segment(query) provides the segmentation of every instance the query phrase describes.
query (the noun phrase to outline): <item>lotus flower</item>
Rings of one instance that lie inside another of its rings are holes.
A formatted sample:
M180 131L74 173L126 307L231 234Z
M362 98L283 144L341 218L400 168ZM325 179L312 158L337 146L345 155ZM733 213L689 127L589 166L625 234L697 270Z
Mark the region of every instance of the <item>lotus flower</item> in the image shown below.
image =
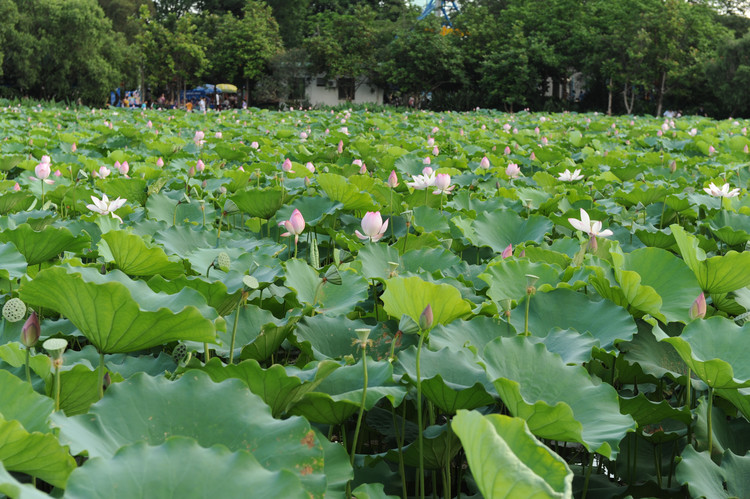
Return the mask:
M428 137L427 144L427 145L431 147L432 146L435 144L435 139L432 137Z
M196 131L193 139L196 145L200 146L205 142L204 138L205 136L204 132L200 131Z
M338 154L341 154L343 151L343 142L341 139L338 144L337 149Z
M716 152L716 148L715 150L714 146L709 146L708 155L710 156L715 154Z
M451 176L448 174L443 174L441 173L436 176L435 180L435 184L436 189L432 194L450 194L455 187L455 185L451 185Z
M394 188L398 186L399 184L397 175L395 171L393 169L388 178L388 182L387 182L390 188Z
M480 160L479 166L484 169L489 169L490 167L490 163L489 159L485 156Z
M196 168L198 172L203 172L205 169L205 165L203 161L199 159L196 165Z
M308 138L308 134L306 132L302 131L299 135L300 137L303 141L307 139Z
M509 244L503 251L500 256L504 259L509 257L513 255L513 249L512 244Z
M34 310L22 327L21 338L21 343L28 348L34 346L37 342L40 336L40 326L38 316Z
M519 177L521 173L521 169L520 168L517 164L513 163L509 163L505 170L506 176L507 174L509 178L514 179Z
M46 155L42 157L41 161L34 169L36 177L30 176L31 179L41 181L47 184L52 184L55 182L47 177L50 177L51 171L50 157Z
M570 218L568 219L569 223L576 229L586 233L595 241L596 236L607 237L613 235L612 231L608 229L602 230L602 221L591 221L587 212L582 207L580 210L581 220Z
M430 163L431 165L431 160L429 156L423 159L423 164L429 165Z
M252 143L251 141L250 147L253 149L259 149L259 143L257 141L253 141Z
M283 225L286 229L288 231L280 235L283 237L288 237L294 234L295 240L295 247L298 241L299 235L305 230L305 221L303 216L299 210L295 209L292 214L289 220L284 221L279 223L279 226Z
M21 189L21 188L18 182L16 182L13 187L13 190L16 191L20 191Z
M75 152L77 151L77 147L75 143L74 142L71 146L71 152Z
M423 190L427 188L435 185L436 180L434 172L430 171L430 174L416 175L412 176L414 182L407 182L406 185L417 190Z
M315 167L313 163L311 162L307 162L305 166L308 170L309 172L314 173L315 171Z
M380 240L386 232L388 225L388 220L383 222L380 212L367 212L361 222L362 234L359 230L355 230L355 234L362 240L368 240L371 242L376 242Z
M221 133L220 131L215 133L215 138L220 139L223 137L222 131Z
M285 172L292 173L296 173L292 169L292 163L290 159L286 158L283 163L282 166L282 170Z
M434 156L438 156L440 151L439 152L439 148L436 146L434 146L432 151L432 155Z
M702 292L695 300L692 305L689 312L690 318L693 319L704 318L706 313L706 302L704 293Z
M367 167L365 163L362 163L361 167L360 168L359 173L364 175L365 174L368 172Z
M352 162L352 164L360 167L364 164L363 163L361 159L354 159Z
M111 172L112 171L105 166L102 166L97 170L93 171L92 174L94 177L98 177L103 179L110 175Z
M738 196L740 192L739 188L730 189L729 183L725 183L721 188L717 187L712 181L707 188L704 188L704 191L708 194L714 197L721 197L730 198Z
M123 206L127 200L119 197L114 200L109 200L106 194L103 194L101 200L92 195L91 197L93 204L88 204L87 208L94 212L104 215L110 215L122 223L122 219L113 212Z
M159 157L156 163L157 167L161 167L160 168L164 166L164 162L162 158L160 157Z
M509 146L506 146L504 150L504 155L509 155L511 152L511 150Z
M558 180L565 181L576 181L581 179L584 177L580 174L581 170L576 168L572 173L567 169L558 175Z

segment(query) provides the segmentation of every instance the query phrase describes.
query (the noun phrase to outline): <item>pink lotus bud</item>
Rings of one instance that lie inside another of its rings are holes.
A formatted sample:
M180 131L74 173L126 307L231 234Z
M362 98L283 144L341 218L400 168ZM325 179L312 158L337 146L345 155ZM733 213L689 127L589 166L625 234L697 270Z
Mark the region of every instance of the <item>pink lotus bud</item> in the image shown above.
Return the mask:
M433 134L435 134L439 132L439 128L436 126L434 127L433 128L431 132Z
M359 171L360 174L366 174L368 171L365 163L362 163L362 165Z
M204 140L203 140L205 136L204 132L200 131L196 131L193 139L196 145L200 146L200 145L204 143Z
M749 151L748 146L747 144L746 144L743 149L744 153L747 154L748 154Z
M20 191L21 189L21 188L18 182L16 182L13 187L13 190L16 191Z
M535 134L539 135L540 134L540 130L538 126L534 129Z
M147 127L150 128L154 127L153 126L152 122L150 119L147 123Z
M396 173L393 169L388 178L388 182L387 182L390 188L394 188L398 186L398 178Z
M435 147L433 147L432 153L434 156L438 156L439 154L439 149L436 145Z
M485 156L480 160L479 166L484 169L489 169L490 165L490 163L489 159Z
M431 305L428 304L421 314L419 320L419 327L423 332L428 330L431 328L434 319L432 310Z
M222 131L221 133L220 131L215 133L215 138L220 139L223 137Z
M292 169L292 163L290 159L286 158L283 163L282 166L282 170L285 172L295 173Z
M205 170L205 165L203 161L199 159L196 165L196 167L197 171L202 172Z
M193 177L194 176L196 171L194 166L191 166L188 171L188 175L189 177Z
M503 251L500 256L504 259L509 257L512 256L513 252L513 249L512 244L509 244Z
M547 137L542 137L542 140L541 138L542 145L546 146L548 144L548 140Z
M423 164L429 165L430 163L431 165L431 161L430 157L425 157L423 160Z
M677 167L676 160L672 160L670 164L669 169L671 173L675 173Z
M22 344L28 348L32 347L38 340L40 336L40 326L37 313L34 310L22 327L21 338Z
M506 146L504 150L504 153L505 155L509 155L511 152L511 150L509 146Z
M663 134L662 130L658 130L656 135L658 136L656 137L660 137L664 135Z
M689 314L691 319L701 319L705 317L707 307L704 293L701 293L695 300L691 306Z
M312 162L307 162L305 166L309 172L313 173L315 172L315 167Z
M351 164L361 167L363 163L361 159L354 159Z
M303 131L302 133L301 131L299 135L302 140L306 140L308 138L308 134L307 133Z
M74 142L71 146L71 152L76 152L77 148L76 144Z
M709 148L708 152L709 156L710 156L716 153L715 147L711 145Z
M423 168L422 173L423 175L428 177L431 176L434 170L431 167L427 166Z
M432 137L428 137L427 143L430 147L434 145L435 143L435 139Z
M251 141L250 147L253 149L259 149L259 145L257 141L253 141L252 143Z
M536 160L536 158L534 153L533 150L530 156L531 161L532 160Z
M340 140L337 147L337 151L339 154L343 153L343 140Z
M160 157L159 157L156 163L157 167L161 167L160 168L164 166L164 162L162 158Z

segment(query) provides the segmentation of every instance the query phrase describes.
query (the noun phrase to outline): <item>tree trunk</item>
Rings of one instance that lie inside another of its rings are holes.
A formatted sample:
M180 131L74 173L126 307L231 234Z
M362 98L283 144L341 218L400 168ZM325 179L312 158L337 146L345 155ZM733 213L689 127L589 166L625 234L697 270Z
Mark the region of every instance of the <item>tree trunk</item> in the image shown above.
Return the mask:
M610 116L612 115L613 92L613 78L611 77L609 78L608 93L608 102L607 115Z
M631 86L626 82L624 86L623 96L624 98L624 103L626 110L626 114L632 114L633 105L634 97L634 92ZM629 87L630 89L630 96L629 94ZM630 102L628 99L630 97Z
M665 91L665 87L667 72L663 70L662 75L660 88L656 116L659 117L662 115L662 110L663 98Z

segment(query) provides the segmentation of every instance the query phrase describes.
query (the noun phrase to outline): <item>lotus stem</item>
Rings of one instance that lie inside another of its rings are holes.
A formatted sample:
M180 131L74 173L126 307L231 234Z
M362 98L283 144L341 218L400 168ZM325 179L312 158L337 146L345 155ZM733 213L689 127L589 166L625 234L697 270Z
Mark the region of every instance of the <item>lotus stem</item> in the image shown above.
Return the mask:
M55 368L55 410L56 412L60 410L60 394L61 390L60 386L61 384L60 371L60 367L56 363Z
M591 473L593 466L594 453L590 453L589 458L589 464L586 473L584 485L582 494L581 499L586 499L586 497L590 480Z
M31 347L27 347L26 349L25 362L25 370L27 379L29 383L32 387L33 388L30 371L30 351Z
M406 481L405 469L403 457L403 449L402 451L406 414L406 404L402 403L403 411L401 428L400 432L397 427L397 423L395 411L395 408L391 408L395 434L398 447L399 463L399 472L401 477L402 487L402 499L407 499L408 495Z
M528 327L529 319L529 311L531 298L531 294L530 292L527 296L526 304L525 309L524 332L524 336L529 336L530 334Z
M239 318L240 312L240 306L242 302L243 296L241 292L237 305L235 312L235 316L230 347L229 364L233 364L234 354L234 350Z
M445 480L444 491L443 493L444 497L452 497L451 470L451 465L452 461L451 456L452 430L451 423L449 419L447 426L448 437L447 440L447 460L445 470Z
M355 458L357 444L363 416L365 409L368 380L368 375L366 357L366 343L362 345L362 358L364 382L361 403L352 443L350 459L350 463L353 467Z
M209 347L207 342L204 342L204 362L207 363L210 359L210 352Z
M104 372L105 368L104 355L103 351L100 351L99 354L98 380L98 387L99 399L102 399L104 394ZM58 384L58 391L59 389L59 382Z
M713 441L712 426L712 420L713 398L713 387L709 387L708 394L708 406L707 421L708 441L707 448L708 446L709 456L713 455L712 454L712 445Z
M418 435L419 467L419 495L420 499L424 499L425 495L424 474L423 434L422 398L421 375L420 367L421 353L425 337L427 333L422 330L417 348L416 361L417 391L417 413Z

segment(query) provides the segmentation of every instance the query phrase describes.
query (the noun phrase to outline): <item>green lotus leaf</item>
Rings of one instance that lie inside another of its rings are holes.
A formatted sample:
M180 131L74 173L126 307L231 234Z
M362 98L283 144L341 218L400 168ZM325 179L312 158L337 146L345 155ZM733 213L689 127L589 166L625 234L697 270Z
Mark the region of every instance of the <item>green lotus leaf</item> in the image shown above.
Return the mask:
M0 277L7 279L16 279L22 276L26 273L27 263L23 255L18 251L13 243L6 243L0 244L0 261L2 261L2 268L0 268Z
M359 411L364 383L362 361L360 360L357 364L336 369L319 384L316 390L305 393L302 397L289 408L288 413L303 416L309 421L326 424L341 424ZM371 359L367 362L368 372L368 381L365 405L365 410L369 410L386 397L394 407L399 405L406 395L406 389L396 383L393 379L393 366L387 361L376 362Z
M684 408L680 409L672 407L667 400L663 400L658 402L650 400L643 393L639 393L636 397L621 397L620 400L621 411L625 414L630 414L637 423L640 428L652 424L656 424L665 419L671 419L678 420L686 424L690 423L691 417L690 413Z
M243 161L247 159L251 149L247 146L236 143L222 142L217 144L213 150L223 159L229 161Z
M404 271L416 273L424 271L428 272L432 274L439 272L444 275L452 269L462 264L461 259L456 255L441 246L437 248L429 248L413 249L405 252L401 257L402 266L397 271L402 272Z
M368 279L376 279L384 281L403 271L402 267L400 254L395 246L389 246L385 244L366 244L358 253L352 265L361 275Z
M750 216L732 212L721 210L715 216L708 220L708 226L715 236L725 243L730 246L737 246L746 243L750 238Z
M145 180L133 178L120 178L108 178L102 185L102 190L111 199L115 199L118 197L126 199L130 205L142 205L146 202L147 196L147 184Z
M76 365L72 369L64 371L60 373L61 384L60 397L60 408L66 415L70 416L86 413L90 406L94 403L99 400L98 379L98 371L83 365ZM54 398L52 379L47 381L47 392ZM121 381L123 377L110 373L110 377L116 378L111 381Z
M15 340L20 337L21 330L23 325L21 321L14 323L9 323L3 319L0 324L0 343L2 343L3 337L12 331L13 341L0 346L0 360L15 368L19 368L26 365L26 348ZM42 379L46 379L52 376L52 366L50 358L44 354L38 353L30 356L29 362L31 371ZM44 336L44 328L42 334ZM1 415L3 410L0 410Z
M2 389L0 393L0 414L9 421L16 420L29 432L49 433L50 429L47 420L54 409L54 401L49 398L35 392L27 381L22 380L5 370L0 370L0 385Z
M0 196L0 215L5 215L11 212L17 212L26 210L31 206L35 199L35 197L26 192L8 192Z
M599 347L606 350L612 350L616 342L630 340L637 331L636 325L631 315L623 308L607 300L592 300L585 294L566 289L557 289L544 293L538 293L531 297L529 308L529 330L532 335L543 337L550 335L554 328L575 330L583 334L588 333L599 342ZM523 331L525 320L525 300L512 312L510 320L516 330Z
M262 368L256 360L250 360L244 361L237 365L225 365L217 358L212 358L206 365L189 367L204 371L217 383L230 378L239 379L246 383L252 392L261 397L271 409L273 417L278 418L283 416L289 406L298 400L306 393L316 388L333 371L342 366L338 363L333 361L323 361L309 369L302 370L292 367L285 368L277 363L267 369Z
M0 493L8 497L16 499L48 499L49 496L36 489L36 488L29 484L24 484L16 480L11 474L6 471L4 467L0 463Z
M534 437L523 419L494 414L484 416L477 412L461 410L452 421L452 428L461 440L471 472L482 495L488 499L517 497L536 498L572 498L572 486L573 474L566 462Z
M149 195L145 205L147 214L149 218L157 221L161 221L171 225L187 223L197 224L202 224L204 219L207 214L202 207L201 203L194 199L189 202L182 200L173 199L162 191L158 193Z
M386 290L381 296L385 310L389 315L399 320L404 315L410 316L418 324L420 316L427 306L431 306L433 313L433 325L445 324L467 315L471 312L471 307L468 301L462 299L460 292L454 287L447 284L438 284L427 282L418 277L395 277L386 281Z
M532 433L540 437L581 443L588 449L614 459L619 451L619 443L627 432L635 429L635 421L629 416L621 415L616 392L611 386L591 378L582 366L565 366L560 356L550 353L540 344L533 344L522 337L510 338L498 338L486 346L483 353L488 378L492 380L499 394L512 414L526 420Z
M186 273L182 262L173 261L169 259L162 248L148 245L141 237L123 230L114 230L102 234L102 241L99 245L100 253L109 255L108 261L114 261L118 268L128 275L135 276L144 276L161 275L168 279L173 279Z
M420 366L422 394L444 413L453 414L460 409L472 409L493 404L494 400L492 395L495 391L491 383L486 381L483 370L466 350L456 352L445 348L436 352L426 349L422 350ZM412 385L416 386L416 348L412 347L399 353L396 366L398 372L403 373Z
M727 418L721 408L713 404L711 425L712 441L712 456L718 459L725 450L729 450L740 455L747 453L750 449L750 424L745 418ZM698 401L698 405L694 410L695 415L693 429L695 441L694 445L697 449L706 450L708 446L708 402L707 397L701 397Z
M475 354L481 353L485 345L499 336L516 336L516 329L507 322L502 322L495 318L480 315L467 320L457 320L445 325L438 325L430 332L430 346L434 349L448 348L454 351L462 351L465 347Z
M346 177L331 173L323 173L315 176L316 180L325 193L327 197L333 201L343 204L345 210L355 210L374 211L378 208L371 195L367 192L363 192L357 187L349 183Z
M663 186L649 186L645 183L634 187L627 191L620 190L614 194L614 198L621 202L624 207L629 208L640 203L645 206L658 202L663 202L669 192L667 188Z
M472 233L465 235L474 246L487 246L497 253L501 253L509 244L516 245L530 241L541 243L545 235L553 229L553 223L547 218L536 214L524 219L514 212L507 210L498 210L490 213L482 211L472 223Z
M702 289L711 294L718 294L730 292L750 285L750 253L746 252L740 253L729 251L725 255L707 258L704 250L699 247L697 237L688 234L681 226L675 224L670 227L676 239L680 252L685 262L695 275Z
M661 340L672 345L686 364L703 381L710 387L725 389L750 387L750 363L743 349L737 346L743 344L750 333L750 324L740 327L730 320L725 318L716 316L705 320L696 320L687 325L679 337L668 337Z
M386 495L384 491L384 485L381 483L363 483L355 488L352 492L352 496L357 499L395 499L399 496Z
M224 282L220 281L209 282L200 276L182 276L167 281L162 276L156 275L147 281L150 288L156 292L164 292L170 294L177 293L186 286L196 290L205 298L208 305L215 309L219 316L224 316L229 315L236 306L241 294L240 288L231 293Z
M45 226L42 230L36 231L26 222L14 228L0 232L0 242L12 242L25 259L28 265L36 265L54 258L64 251L76 252L89 247L91 240L87 234L74 235L69 229L62 227Z
M190 370L175 382L140 374L110 386L103 399L90 407L89 414L67 417L55 412L52 420L60 429L60 440L69 445L74 454L87 453L89 457L112 458L121 447L142 441L149 445L160 445L170 436L181 436L193 438L204 448L220 444L232 451L249 451L267 470L276 471L284 469L292 470L300 479L308 492L319 496L325 489L323 450L315 433L304 419L294 417L281 421L273 418L269 407L241 381L232 378L216 384L203 372Z
M675 476L678 482L687 485L692 498L727 499L737 497L743 497L750 488L750 476L747 471L750 467L750 455L738 456L729 451L725 451L722 457L720 466L716 465L709 455L708 451L698 452L691 446L687 446L682 452L681 459L676 469Z
M57 487L64 487L69 475L77 465L72 457L53 434L27 431L19 421L6 419L0 414L0 461L5 469L9 471L26 473L30 475L41 479Z
M195 291L185 289L177 295L156 294L152 292L145 283L130 281L124 274L114 271L105 276L100 275L95 269L79 269L74 273L69 273L62 266L42 270L34 279L23 284L20 293L21 298L27 303L55 310L67 317L89 340L100 352L109 353L137 351L177 340L189 340L203 342L213 342L215 338L215 329L212 321L205 317L207 306L202 309L195 307L201 303L191 294Z
M252 188L239 191L232 196L230 198L242 212L248 213L252 217L257 217L265 219L269 219L284 205L285 190L282 188L275 188L259 189Z
M237 319L237 331L235 341L235 355L237 355L245 345L248 345L259 339L276 326L282 325L283 321L275 318L272 313L253 304L249 304L239 307L239 316ZM231 345L231 341L235 320L235 315L238 309L235 308L233 312L225 318L229 327L224 331L218 332L217 336L220 346L216 349L217 353L228 356ZM277 342L276 349L286 337L282 337ZM289 333L292 328L287 328L285 332Z
M505 259L489 264L484 272L478 277L488 283L487 296L497 303L504 299L519 300L526 296L528 283L527 274L535 275L540 278L535 285L538 290L553 288L560 282L561 269L544 263L533 263L527 260Z
M303 498L309 497L297 476L290 470L271 471L263 467L253 455L246 451L233 452L221 446L203 448L193 439L182 437L169 437L162 445L150 446L144 441L123 447L110 459L100 457L91 459L71 475L65 495L71 498L111 497L114 493L120 497L211 497L245 497L251 490L253 496Z
M366 299L368 291L368 284L365 279L351 271L344 271L340 273L343 282L339 285L323 281L318 272L302 260L293 259L286 262L286 286L296 291L297 299L301 302L318 308L318 312L327 315L342 315L350 312L356 304Z

